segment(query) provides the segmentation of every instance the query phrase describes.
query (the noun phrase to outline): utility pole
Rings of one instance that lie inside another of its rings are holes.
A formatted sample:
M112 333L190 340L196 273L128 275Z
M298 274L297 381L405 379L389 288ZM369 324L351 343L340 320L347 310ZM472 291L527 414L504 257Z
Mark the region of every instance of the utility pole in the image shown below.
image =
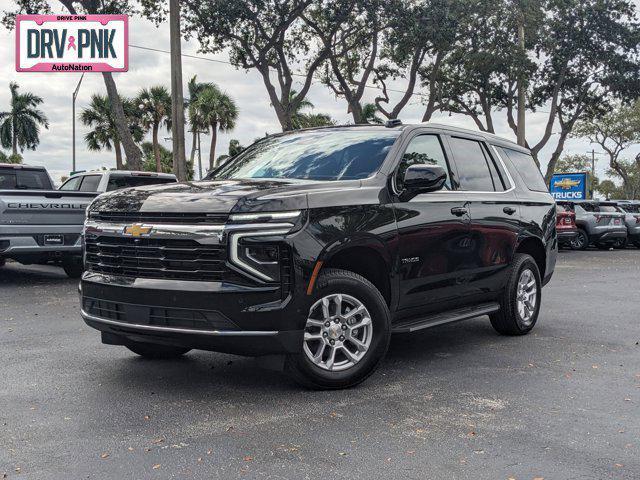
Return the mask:
M185 122L184 111L184 101L182 79L181 52L180 2L180 0L170 0L170 33L171 67L171 78L173 145L173 167L175 175L179 181L185 181L187 178L185 148L185 135L184 126Z
M518 97L517 106L518 110L517 115L517 144L524 147L526 143L525 122L526 94L525 82L523 70L523 66L522 63L519 67L517 82L517 93ZM518 24L518 40L521 57L521 62L523 62L526 54L525 38L524 13L520 4L520 8Z
M72 172L76 172L76 119L75 108L77 96L84 76L84 73L83 73L72 95Z
M606 153L602 152L595 152L595 148L590 151L586 153L591 153L591 196L592 200L594 198L595 188L596 175L595 171L596 159L596 155L603 155Z

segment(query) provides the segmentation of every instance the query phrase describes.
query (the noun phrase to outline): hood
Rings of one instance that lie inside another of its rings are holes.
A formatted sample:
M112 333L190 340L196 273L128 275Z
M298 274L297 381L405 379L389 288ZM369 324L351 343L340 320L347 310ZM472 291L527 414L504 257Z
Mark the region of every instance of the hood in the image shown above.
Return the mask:
M256 180L206 181L134 187L101 195L91 204L90 211L120 212L213 213L226 213L295 210L308 208L308 194L334 196L338 192L351 191L360 187L360 181L338 182L320 182L301 180Z

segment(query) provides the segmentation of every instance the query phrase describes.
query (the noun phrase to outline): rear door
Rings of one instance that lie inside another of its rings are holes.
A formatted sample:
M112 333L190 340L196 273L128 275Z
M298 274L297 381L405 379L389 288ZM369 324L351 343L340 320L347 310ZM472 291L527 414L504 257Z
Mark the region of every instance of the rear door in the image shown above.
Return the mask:
M461 135L447 136L459 181L459 189L469 203L471 221L470 228L470 242L468 255L469 281L468 291L472 296L481 298L490 293L498 292L503 286L517 244L520 227L520 206L514 191L514 183L494 148L489 146L481 137Z
M417 311L423 312L426 306L435 311L443 307L444 302L457 302L464 296L465 280L469 259L470 218L465 194L456 191L456 178L450 164L450 155L440 134L433 130L421 130L414 133L405 143L402 155L394 174L391 189L395 193L394 202L399 235L400 281L401 304L404 310L402 314L409 315ZM420 194L408 200L401 200L400 195L403 191L402 179L405 171L411 164L438 164L448 172L448 179L445 187L442 191Z

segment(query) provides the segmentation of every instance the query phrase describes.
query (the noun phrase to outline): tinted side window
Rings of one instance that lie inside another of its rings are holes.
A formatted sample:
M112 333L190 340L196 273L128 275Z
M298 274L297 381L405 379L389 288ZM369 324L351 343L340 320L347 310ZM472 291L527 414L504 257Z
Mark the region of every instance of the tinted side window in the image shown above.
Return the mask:
M473 191L495 191L494 184L485 153L481 143L477 141L452 136L450 140L451 146L458 170L460 187L462 190Z
M89 175L84 177L82 183L80 187L80 191L85 192L97 192L97 190L101 177L100 175Z
M172 178L145 177L127 176L122 176L112 175L109 179L107 186L107 191L111 191L124 188L131 187L149 185L171 183L176 183L176 179Z
M506 148L502 149L511 161L529 190L543 192L548 192L549 190L533 158L530 154L527 154Z
M443 189L450 190L451 186L450 172L443 149L438 136L434 135L420 135L411 140L401 160L396 178L396 183L398 191L403 191L403 181L406 170L409 166L418 164L425 165L438 165L444 168L447 173L447 180Z
M63 184L60 188L60 190L69 191L73 191L78 190L80 184L82 179L82 176L78 176L70 179Z
M0 188L9 189L29 189L46 190L53 189L53 187L48 176L44 171L20 169L14 169L10 172L4 172L0 173Z

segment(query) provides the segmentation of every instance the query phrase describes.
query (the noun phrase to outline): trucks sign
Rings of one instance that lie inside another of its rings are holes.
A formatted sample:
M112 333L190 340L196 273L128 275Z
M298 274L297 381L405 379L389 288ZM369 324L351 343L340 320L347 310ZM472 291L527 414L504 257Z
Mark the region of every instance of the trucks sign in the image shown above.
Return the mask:
M21 72L122 72L128 70L128 15L16 15L16 71Z
M557 200L585 200L588 196L588 174L583 172L581 173L568 173L554 174L550 183L550 194Z

